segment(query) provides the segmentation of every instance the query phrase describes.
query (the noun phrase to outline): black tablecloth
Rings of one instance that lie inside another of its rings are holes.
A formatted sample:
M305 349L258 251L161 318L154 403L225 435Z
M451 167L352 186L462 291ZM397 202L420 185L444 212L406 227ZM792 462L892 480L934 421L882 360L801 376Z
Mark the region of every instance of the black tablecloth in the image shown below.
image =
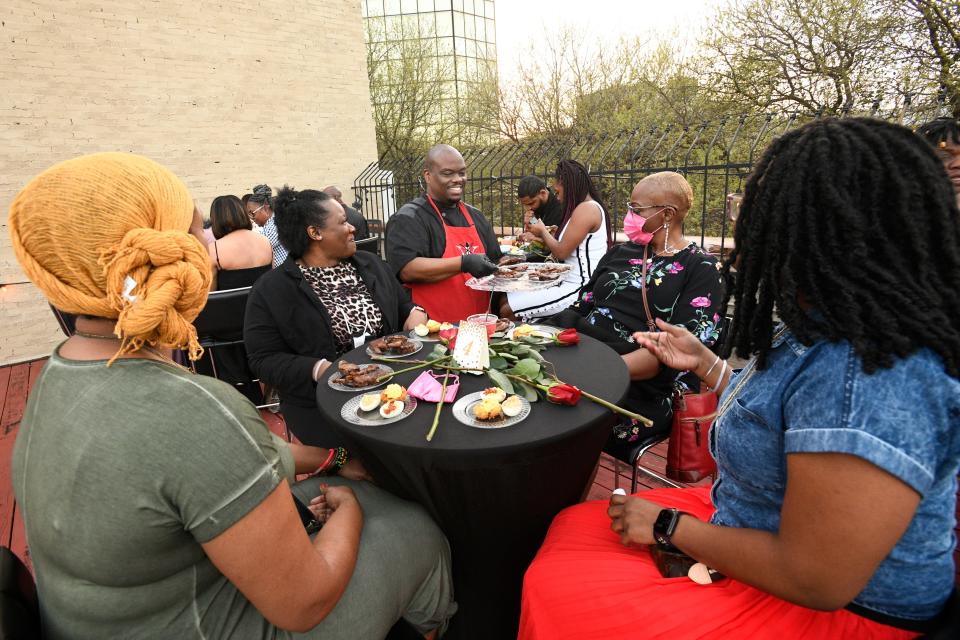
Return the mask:
M360 457L381 487L424 505L441 527L451 543L456 596L461 608L452 622L448 638L507 639L516 637L523 574L536 552L553 517L563 508L579 501L591 479L594 466L614 420L612 412L584 398L576 407L560 406L541 401L534 404L531 414L521 423L499 430L476 429L457 422L448 404L441 415L439 428L431 443L425 440L437 405L422 401L413 414L400 422L378 427L352 425L340 417L341 406L354 395L331 389L323 379L316 392L319 408ZM617 404L629 385L628 373L620 356L597 340L584 336L576 347L549 347L543 354L555 367L559 378ZM458 398L492 385L487 377L461 373ZM364 346L345 355L344 360L361 365L370 362ZM408 386L423 370L398 375L393 381ZM430 351L433 343L426 343L420 357ZM393 364L394 370L410 365Z

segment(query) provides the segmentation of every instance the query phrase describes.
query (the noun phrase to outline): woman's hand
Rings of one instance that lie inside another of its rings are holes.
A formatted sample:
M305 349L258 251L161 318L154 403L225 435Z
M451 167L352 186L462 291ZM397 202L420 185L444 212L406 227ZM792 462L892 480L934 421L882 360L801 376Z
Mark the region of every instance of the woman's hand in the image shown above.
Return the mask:
M698 371L701 364L712 355L708 348L702 344L699 340L683 327L670 324L658 318L655 323L662 330L656 333L652 332L635 332L633 337L639 345L645 348L667 367L682 371Z
M609 502L608 515L611 519L611 529L620 536L622 544L626 545L635 544L654 544L653 526L659 514L663 507L652 502L636 497L620 495L612 495Z
M341 477L352 480L359 481L368 481L372 482L373 480L363 465L360 459L356 458L351 458L340 470L338 474Z

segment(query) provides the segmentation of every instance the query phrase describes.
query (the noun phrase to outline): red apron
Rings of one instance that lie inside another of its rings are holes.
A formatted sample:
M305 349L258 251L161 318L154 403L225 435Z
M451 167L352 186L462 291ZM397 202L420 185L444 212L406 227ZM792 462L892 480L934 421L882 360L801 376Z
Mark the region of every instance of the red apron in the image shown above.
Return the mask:
M474 314L487 312L490 293L471 289L464 283L473 276L462 272L440 281L431 283L409 283L414 303L423 307L430 318L440 322L456 322ZM465 227L451 227L446 224L435 202L428 194L427 198L440 220L445 232L445 248L442 258L460 257L467 253L485 253L486 251L466 207L462 202L458 202L459 209L464 216L469 226Z

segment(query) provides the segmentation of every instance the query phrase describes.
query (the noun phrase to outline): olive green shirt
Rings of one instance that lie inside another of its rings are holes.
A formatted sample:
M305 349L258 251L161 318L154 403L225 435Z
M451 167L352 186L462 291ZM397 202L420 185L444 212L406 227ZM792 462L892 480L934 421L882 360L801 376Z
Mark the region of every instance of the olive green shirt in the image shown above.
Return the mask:
M231 387L215 379L191 374L167 363L125 358L112 364L64 360L55 352L41 373L29 398L13 454L13 482L36 572L46 638L271 638L289 635L272 627L205 555L200 544L214 539L264 500L285 477L292 481L293 461L288 446L269 432L254 406Z

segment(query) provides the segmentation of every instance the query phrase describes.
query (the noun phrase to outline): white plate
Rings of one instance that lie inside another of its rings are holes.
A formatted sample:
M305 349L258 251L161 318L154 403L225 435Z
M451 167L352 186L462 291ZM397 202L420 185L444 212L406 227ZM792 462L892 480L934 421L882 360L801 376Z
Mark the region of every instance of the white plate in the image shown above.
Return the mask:
M366 351L367 355L371 357L376 357L392 359L402 359L417 353L418 352L423 349L423 343L419 337L408 340L415 345L414 350L403 354L393 354L385 353L381 354L374 352L368 344Z
M353 392L363 391L379 387L389 382L390 378L385 379L381 382L363 387L354 387L347 385L338 383L333 380L342 376L335 368L334 371L328 378L328 386L338 391ZM394 370L387 365L375 363L375 366L379 367L381 371L381 375L392 374Z
M534 331L534 332L528 336L536 338L551 338L561 333L562 329L548 325L538 324L530 324ZM512 340L515 328L508 331L506 335L508 339Z
M407 337L413 340L424 342L439 342L439 332L430 333L426 336L420 336L416 334L415 330L411 329L407 334ZM459 325L455 323L453 325L455 329Z
M362 411L359 407L363 393L352 398L345 403L341 410L341 417L348 422L358 425L365 426L380 426L390 424L408 417L417 408L417 400L412 396L408 394L404 402L404 410L399 414L390 418L383 418L379 412L379 406L372 411Z
M504 416L502 419L493 421L483 421L476 418L473 413L473 407L481 401L484 392L480 391L463 396L455 402L452 408L453 414L456 419L467 426L484 429L497 429L511 426L524 420L531 413L531 403L521 396L518 396L523 406L522 410L517 416L511 417Z

